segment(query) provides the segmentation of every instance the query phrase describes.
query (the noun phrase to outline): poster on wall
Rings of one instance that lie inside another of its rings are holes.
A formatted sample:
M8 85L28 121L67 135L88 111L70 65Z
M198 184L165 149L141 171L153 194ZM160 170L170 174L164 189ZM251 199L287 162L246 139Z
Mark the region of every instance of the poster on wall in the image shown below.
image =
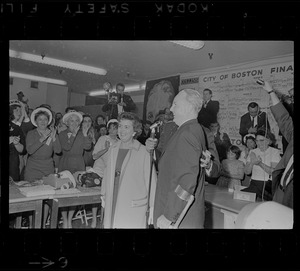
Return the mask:
M267 113L272 133L276 136L278 147L281 148L281 139L279 135L279 128L269 108L270 104L269 96L256 81L259 79L269 81L273 88L281 94L287 94L294 84L294 65L293 56L285 56L274 59L254 62L250 64L244 64L242 63L237 66L230 68L220 68L216 71L203 71L198 73L198 86L196 86L195 73L181 75L179 90L186 88L186 84L181 83L189 83L189 86L197 89L202 96L205 87L211 89L213 94L212 99L220 102L220 109L218 115L218 122L220 123L221 131L227 133L231 140L232 144L241 145L241 136L239 133L240 122L241 116L248 112L247 106L251 102L256 102L260 107L262 111Z
M174 98L178 92L179 84L179 75L174 76L148 81L146 82L146 86L144 98L143 117L143 121L148 120L153 123L157 118L160 112L166 109L171 107Z

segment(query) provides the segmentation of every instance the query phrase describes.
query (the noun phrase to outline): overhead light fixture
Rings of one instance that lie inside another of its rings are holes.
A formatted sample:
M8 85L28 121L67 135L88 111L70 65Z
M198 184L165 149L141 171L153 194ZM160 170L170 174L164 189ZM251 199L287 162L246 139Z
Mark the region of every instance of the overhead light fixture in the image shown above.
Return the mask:
M96 96L105 95L106 93L106 91L104 90L94 90L90 92L89 95L90 96Z
M140 84L129 86L125 86L125 91L123 92L129 92L145 90L146 83L142 83ZM102 89L100 90L94 90L89 93L89 96L95 96L106 95L106 91ZM113 91L116 91L116 88L113 88Z
M16 77L30 80L35 81L45 82L48 83L60 85L67 85L67 83L66 81L54 79L50 78L42 77L26 74L13 72L9 72L9 76L12 77Z
M38 55L21 52L16 51L12 50L9 50L9 56L13 58L18 58L20 59L34 62L44 64L55 66L63 68L75 70L83 72L91 73L99 75L106 75L107 71L104 69L80 64L61 60L47 57L44 55Z
M204 41L170 41L170 42L186 47L191 49L198 50L202 48L205 44L204 45Z

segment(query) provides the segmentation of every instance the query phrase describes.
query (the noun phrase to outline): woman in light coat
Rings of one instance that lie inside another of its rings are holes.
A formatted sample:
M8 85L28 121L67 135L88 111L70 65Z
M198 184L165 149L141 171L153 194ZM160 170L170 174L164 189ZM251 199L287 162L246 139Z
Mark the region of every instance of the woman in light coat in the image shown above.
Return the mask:
M146 222L146 214L148 203L149 177L150 175L150 155L145 146L141 144L134 138L141 127L141 123L136 115L127 111L119 115L119 119L118 133L120 140L109 149L107 166L105 171L102 185L103 201L105 207L104 212L104 228L146 228L147 223L150 223L153 216L153 207L157 178L154 166L152 172L149 204L150 210L149 220Z

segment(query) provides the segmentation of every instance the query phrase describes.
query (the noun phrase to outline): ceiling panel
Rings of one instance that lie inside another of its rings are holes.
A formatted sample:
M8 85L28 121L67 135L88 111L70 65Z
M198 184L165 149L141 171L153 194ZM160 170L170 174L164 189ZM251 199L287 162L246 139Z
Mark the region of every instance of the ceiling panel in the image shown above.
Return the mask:
M205 46L199 50L192 50L167 41L10 41L10 49L18 51L36 54L59 59L107 69L107 75L103 76L71 70L10 58L10 70L16 72L20 72L59 79L67 81L68 87L74 92L86 94L93 90L101 88L104 82L109 81L114 85L119 82L123 82L126 85L132 85L154 79L187 72L232 65L245 62L257 61L277 56L289 54L293 54L294 50L294 45L292 41L205 41ZM212 53L212 60L208 55ZM143 92L139 92L135 94L140 94Z

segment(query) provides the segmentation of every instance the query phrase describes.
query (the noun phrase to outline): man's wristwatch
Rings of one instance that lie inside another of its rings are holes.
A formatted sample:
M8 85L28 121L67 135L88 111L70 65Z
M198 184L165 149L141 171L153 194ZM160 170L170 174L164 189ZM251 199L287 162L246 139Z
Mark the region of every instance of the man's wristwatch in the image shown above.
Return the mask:
M273 88L272 90L267 93L269 94L271 93L274 92Z

